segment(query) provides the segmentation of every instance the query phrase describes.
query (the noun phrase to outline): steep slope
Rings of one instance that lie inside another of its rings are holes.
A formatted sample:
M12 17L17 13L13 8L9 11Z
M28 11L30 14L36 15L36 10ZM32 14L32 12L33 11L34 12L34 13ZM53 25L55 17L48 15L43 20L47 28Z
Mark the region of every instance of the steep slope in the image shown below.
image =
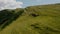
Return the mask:
M0 18L0 30L4 29L5 27L17 19L23 12L22 8L21 10L16 10L18 11L14 10L9 10L8 9L0 11L0 15L1 13Z
M55 4L51 5L47 5L35 6L31 6L24 9L23 8L23 13L22 14L20 13L18 12L16 13L19 13L19 14L17 15L21 14L17 19L11 23L11 24L7 26L2 30L1 29L0 34L60 34L60 4Z

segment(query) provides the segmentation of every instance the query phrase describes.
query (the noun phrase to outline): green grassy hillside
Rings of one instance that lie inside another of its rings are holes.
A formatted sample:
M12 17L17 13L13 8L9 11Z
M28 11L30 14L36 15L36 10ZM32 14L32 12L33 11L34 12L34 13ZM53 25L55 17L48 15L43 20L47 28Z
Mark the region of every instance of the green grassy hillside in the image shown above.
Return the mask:
M0 34L60 34L60 4L53 4L49 5L45 5L35 6L30 6L23 9L22 8L13 10L4 10L0 11Z

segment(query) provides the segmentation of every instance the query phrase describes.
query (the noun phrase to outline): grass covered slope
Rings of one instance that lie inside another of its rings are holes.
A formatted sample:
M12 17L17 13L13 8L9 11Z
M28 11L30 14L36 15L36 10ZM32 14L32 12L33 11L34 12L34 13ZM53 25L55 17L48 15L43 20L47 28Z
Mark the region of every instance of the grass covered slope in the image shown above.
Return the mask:
M16 20L11 19L14 21L10 22L11 23L4 28L3 29L1 29L0 34L60 34L60 4L54 4L54 5L41 5L41 6L31 6L23 9L23 12L21 13L21 10L20 9L16 9L13 16L9 18L14 18L14 19L16 18ZM16 16L19 16L16 18ZM15 16L15 18L14 17ZM5 25L4 23L3 23ZM1 28L3 27L3 26ZM1 14L2 15L2 14ZM7 16L8 17L8 16ZM10 20L10 19L9 20ZM6 21L5 21L6 22ZM8 23L9 23L9 22ZM7 24L7 23L6 23Z

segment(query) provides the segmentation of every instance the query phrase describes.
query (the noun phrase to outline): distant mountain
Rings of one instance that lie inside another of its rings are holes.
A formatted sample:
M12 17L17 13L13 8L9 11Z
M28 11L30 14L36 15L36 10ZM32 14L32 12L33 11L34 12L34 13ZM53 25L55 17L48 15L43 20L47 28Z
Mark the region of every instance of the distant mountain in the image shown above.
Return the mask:
M60 34L60 3L58 4L53 4L45 5L31 6L24 8L19 8L12 10L8 9L2 10L0 12L0 34Z

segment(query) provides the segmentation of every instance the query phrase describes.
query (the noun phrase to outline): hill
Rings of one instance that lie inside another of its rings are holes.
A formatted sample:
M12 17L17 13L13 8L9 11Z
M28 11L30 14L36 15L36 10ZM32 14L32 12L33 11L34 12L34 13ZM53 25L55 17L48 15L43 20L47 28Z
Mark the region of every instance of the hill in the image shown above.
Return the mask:
M6 9L1 11L0 12L0 34L60 34L60 4L51 4L49 5L42 5L34 6L30 6L25 8L21 8L19 9L20 8L13 10Z

